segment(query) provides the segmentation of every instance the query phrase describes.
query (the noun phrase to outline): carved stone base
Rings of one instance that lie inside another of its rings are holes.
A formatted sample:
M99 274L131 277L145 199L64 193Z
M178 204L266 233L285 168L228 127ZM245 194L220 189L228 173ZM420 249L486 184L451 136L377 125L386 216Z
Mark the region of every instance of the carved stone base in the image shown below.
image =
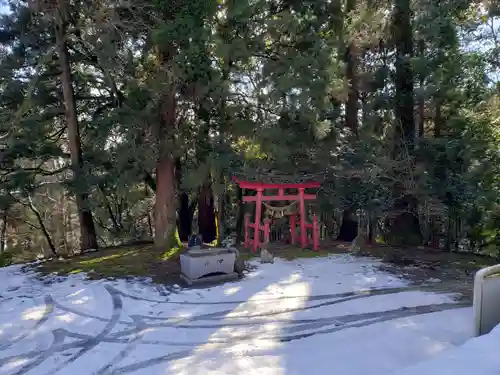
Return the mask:
M189 278L185 275L181 274L181 279L189 286L194 286L202 284L209 284L216 283L238 279L240 276L238 273L234 272L233 273L227 274L221 274L210 276L206 276L198 279L194 279L194 280Z
M190 280L196 280L208 275L213 275L230 274L234 273L234 268L236 257L236 252L229 249L200 249L198 250L190 250L185 253L180 255L181 268L181 272L184 277Z

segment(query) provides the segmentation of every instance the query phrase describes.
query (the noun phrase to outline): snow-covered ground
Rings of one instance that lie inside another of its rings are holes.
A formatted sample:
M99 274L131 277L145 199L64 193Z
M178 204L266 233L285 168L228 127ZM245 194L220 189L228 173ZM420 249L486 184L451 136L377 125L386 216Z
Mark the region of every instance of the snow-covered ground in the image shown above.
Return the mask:
M377 270L377 261L339 255L328 258L305 259L292 261L277 260L274 264L259 265L242 280L206 289L169 289L143 281L90 281L79 275L43 281L28 273L23 273L18 266L0 269L0 374L54 375L58 374L81 375L139 374L220 375L327 375L375 375L398 374L406 368L462 344L472 336L472 309L458 304L454 295L433 293L409 288L407 282Z

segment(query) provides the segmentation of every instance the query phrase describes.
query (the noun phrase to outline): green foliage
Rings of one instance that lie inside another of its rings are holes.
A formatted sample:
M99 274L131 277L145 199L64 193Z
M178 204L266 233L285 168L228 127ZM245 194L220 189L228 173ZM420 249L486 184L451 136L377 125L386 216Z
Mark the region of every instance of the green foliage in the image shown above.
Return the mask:
M156 0L134 2L134 6L70 1L66 42L70 54L84 162L85 182L72 179L54 30L50 12L34 12L26 2L11 1L11 11L0 20L0 210L8 213L8 240L16 239L15 249L23 247L21 239L33 231L40 234L26 240L35 253L47 250L41 226L29 205L27 190L56 246L71 255L78 239L77 211L72 197L76 191L87 191L101 244L110 245L152 237L155 171L161 148L169 151L182 168L171 184L196 200L200 186L210 181L216 201L228 195L227 222L236 222L235 190L228 186L233 174L243 174L252 179L286 175L287 180L321 179L320 208L329 219L352 207L374 216L384 233L386 218L395 213L395 203L403 194L416 197L421 226L431 222L430 234L473 249L498 250L500 191L500 104L498 100L498 47L492 44L498 23L491 23L497 9L479 9L471 0L416 1L412 16L414 55L410 60L414 75L415 123L423 116L423 128L414 151L392 155L400 121L395 110L396 98L395 44L390 23L391 2L257 1ZM351 92L356 93L358 128L346 127L346 105ZM349 72L347 49L352 52L355 72ZM165 105L168 97L176 98L173 108ZM166 127L164 118L174 119ZM478 43L485 48L473 49Z
M5 252L0 254L0 267L5 267L11 265L13 260L13 254L10 252Z

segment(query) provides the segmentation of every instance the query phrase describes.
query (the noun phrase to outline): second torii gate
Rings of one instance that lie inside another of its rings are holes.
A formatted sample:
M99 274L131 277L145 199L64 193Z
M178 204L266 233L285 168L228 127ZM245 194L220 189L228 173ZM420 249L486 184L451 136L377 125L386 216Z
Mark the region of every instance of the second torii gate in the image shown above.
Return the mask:
M260 242L260 230L264 231L264 236L268 241L269 231L269 222L266 222L261 226L262 202L269 201L298 201L299 205L299 212L300 244L303 249L309 244L307 233L307 229L312 229L312 241L313 249L317 251L319 244L319 229L317 216L313 215L313 223L306 223L305 200L316 200L316 194L305 194L305 188L320 188L320 182L290 183L265 183L239 180L235 178L232 179L243 189L255 190L257 192L256 196L243 196L243 202L246 203L256 202L255 220L252 224L247 216L245 222L245 247L251 245L254 252L258 249ZM292 243L295 243L295 235L296 215L290 215L291 237ZM278 190L278 195L263 195L265 189L271 189ZM285 189L297 189L299 194L285 194ZM249 228L254 228L254 236L253 240L250 239Z

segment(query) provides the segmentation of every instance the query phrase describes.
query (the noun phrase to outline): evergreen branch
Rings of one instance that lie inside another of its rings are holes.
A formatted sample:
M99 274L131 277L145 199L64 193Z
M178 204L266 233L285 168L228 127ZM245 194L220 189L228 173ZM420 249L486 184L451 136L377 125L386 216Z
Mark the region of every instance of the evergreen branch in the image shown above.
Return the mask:
M51 140L56 143L59 142L59 141L64 134L66 130L66 125L59 130L52 134L48 135L45 139L46 140ZM52 139L55 138L57 139Z
M66 171L70 169L70 165L67 165L61 168L54 170L46 170L41 167L44 163L44 161L40 166L31 168L13 168L6 170L2 172L2 177L5 177L9 175L15 175L24 172L34 173L35 175L39 175L47 177L56 175Z
M31 102L32 96L38 82L38 80L41 76L40 72L48 61L50 61L55 52L56 52L57 46L53 46L38 60L38 64L32 69L36 72L32 77L29 85L24 99L19 108L15 113L12 122L16 123L27 114L27 113L31 108Z

